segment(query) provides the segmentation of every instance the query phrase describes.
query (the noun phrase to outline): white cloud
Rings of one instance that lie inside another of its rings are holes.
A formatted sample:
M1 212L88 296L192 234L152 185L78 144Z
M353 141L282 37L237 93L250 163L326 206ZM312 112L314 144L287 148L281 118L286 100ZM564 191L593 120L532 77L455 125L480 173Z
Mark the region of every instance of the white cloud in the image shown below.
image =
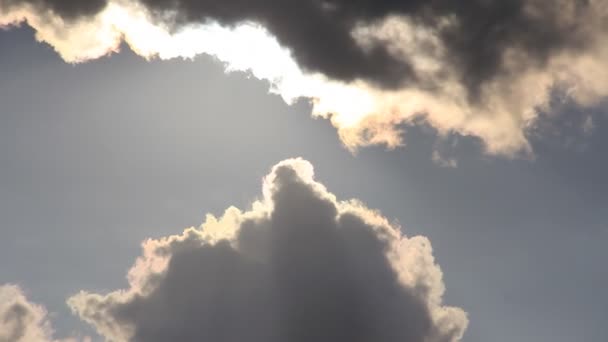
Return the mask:
M0 342L76 342L76 338L57 340L52 338L53 332L46 309L41 306L28 301L23 292L17 285L4 284L6 285L0 285ZM83 338L82 342L91 341L87 338Z

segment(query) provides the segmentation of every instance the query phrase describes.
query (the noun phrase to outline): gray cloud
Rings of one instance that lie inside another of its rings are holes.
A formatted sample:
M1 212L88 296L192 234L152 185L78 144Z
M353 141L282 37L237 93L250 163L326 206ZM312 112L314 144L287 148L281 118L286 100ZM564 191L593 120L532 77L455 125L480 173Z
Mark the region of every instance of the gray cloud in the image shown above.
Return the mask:
M49 43L67 62L80 62L117 52L124 41L137 53L147 58L191 58L200 54L210 54L224 62L228 70L248 71L258 78L269 82L271 91L281 95L289 104L302 97L311 101L313 115L330 119L344 144L353 150L361 146L382 144L392 148L403 145L403 126L425 122L443 136L455 133L480 138L487 153L511 156L534 154L529 138L537 121L546 119L539 113L553 110L551 100L558 88L581 107L597 106L608 94L608 24L608 6L604 0L472 0L468 1L320 0L245 1L227 0L100 0L89 2L53 0L0 0L0 26L10 26L25 22L36 30L36 39Z
M378 39L364 49L351 33L359 26L373 24L393 16L407 16L422 27L438 27L438 34L450 57L445 66L451 72L457 71L461 82L467 86L471 96L477 96L481 86L506 70L504 58L505 52L519 51L529 59L521 68L544 64L550 56L565 50L578 51L593 43L593 38L586 29L588 25L582 20L568 22L562 13L572 6L576 16L583 17L593 8L590 0L571 0L554 2L550 0L511 0L434 1L414 0L401 1L389 0L311 0L253 1L223 0L141 0L126 2L142 4L156 14L157 20L173 25L175 29L188 24L213 21L229 26L245 22L257 22L267 28L281 44L290 49L296 61L307 70L322 73L330 78L345 81L366 80L382 87L397 88L414 84L424 87L433 87L428 78L419 78L410 61L399 58L392 54L386 41ZM91 16L101 11L109 3L105 0L86 1L64 0L3 0L5 5L16 7L27 3L42 12L47 11L66 19ZM448 20L453 24L441 25Z
M441 299L444 289L439 268L434 262L430 245L425 237L406 237L377 213L356 202L340 202L320 184L314 181L312 166L302 159L283 161L264 179L264 199L254 203L252 209L244 212L232 207L220 219L209 216L200 229L190 228L180 235L146 241L143 245L144 252L129 272L130 288L103 295L82 292L68 299L69 305L81 318L90 323L107 339L117 341L192 341L199 340L222 341L393 341L444 342L460 340L468 322L462 309L443 306Z

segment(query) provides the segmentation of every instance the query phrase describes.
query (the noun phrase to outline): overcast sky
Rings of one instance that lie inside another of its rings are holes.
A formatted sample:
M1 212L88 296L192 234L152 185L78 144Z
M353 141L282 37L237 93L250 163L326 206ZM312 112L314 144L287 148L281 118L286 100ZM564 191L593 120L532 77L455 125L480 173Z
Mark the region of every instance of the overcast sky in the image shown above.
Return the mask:
M538 342L601 341L607 338L608 297L603 293L607 287L608 193L606 149L608 145L608 124L605 104L583 108L556 95L557 107L527 135L535 156L487 155L479 138L452 134L440 138L429 125L403 125L405 146L391 150L383 146L363 147L353 154L345 147L328 120L310 118L311 105L303 100L289 106L277 95L268 94L268 84L242 73L225 74L222 64L207 55L192 60L146 61L123 46L123 52L82 64L67 64L48 45L36 42L29 27L0 31L0 283L18 284L30 301L46 306L58 339L80 333L95 336L94 330L71 313L65 300L82 289L100 294L127 287L126 273L141 253L141 241L181 233L185 227L199 226L208 212L219 216L229 205L244 209L261 196L262 179L276 163L287 158L302 157L314 165L316 178L340 199L357 198L392 221L398 222L407 236L422 235L429 238L447 290L443 302L466 310L470 322L462 341L481 342L533 341ZM433 160L433 152L439 153L442 161Z

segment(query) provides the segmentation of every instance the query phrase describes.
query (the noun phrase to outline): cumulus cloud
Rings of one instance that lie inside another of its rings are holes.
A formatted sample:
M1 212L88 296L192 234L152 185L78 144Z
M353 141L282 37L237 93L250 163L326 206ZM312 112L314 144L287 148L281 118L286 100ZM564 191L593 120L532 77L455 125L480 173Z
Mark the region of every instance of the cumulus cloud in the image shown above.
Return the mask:
M41 306L28 301L23 292L17 285L0 285L0 342L76 342L76 339L70 339L56 340L52 338L53 332L46 310ZM81 341L90 341L86 338Z
M442 302L444 287L441 270L435 262L429 240L422 236L406 237L396 225L390 223L378 213L355 201L339 201L313 178L313 167L303 159L293 159L278 163L264 181L262 199L255 202L247 212L231 207L219 218L209 215L201 227L187 229L181 234L143 242L143 253L128 273L129 287L106 294L82 292L67 300L73 311L110 341L292 341L386 341L447 342L460 340L468 323L466 314L461 308L445 306Z
M0 341L50 341L51 329L46 317L46 312L43 308L28 301L18 287L13 285L2 285L0 288Z
M299 98L308 98L313 103L313 115L330 118L345 145L351 149L372 144L382 144L392 147L402 145L402 125L425 121L443 135L454 133L481 138L488 153L513 155L532 152L527 136L541 112L548 110L553 89L564 89L575 102L582 106L593 106L608 94L608 24L608 3L603 0L474 0L470 1L316 0L255 1L195 0L0 0L0 27L26 22L37 31L37 38L52 45L67 62L80 62L116 52L123 40L138 54L148 58L190 58L203 53L215 56L226 64L229 70L248 70L256 77L271 82L271 89L290 103Z

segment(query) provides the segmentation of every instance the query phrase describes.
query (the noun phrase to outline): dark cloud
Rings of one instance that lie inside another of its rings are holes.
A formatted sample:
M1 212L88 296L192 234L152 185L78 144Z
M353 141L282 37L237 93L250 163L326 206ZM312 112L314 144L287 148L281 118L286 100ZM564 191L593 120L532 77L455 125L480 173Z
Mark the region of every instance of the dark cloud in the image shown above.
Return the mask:
M144 254L130 272L131 289L102 296L83 292L69 299L70 307L108 339L139 341L294 341L379 341L446 342L459 340L466 326L466 315L460 309L441 306L442 283L440 269L433 263L428 241L423 237L406 238L375 213L356 203L338 203L320 184L313 182L311 165L301 160L291 160L278 165L266 180L264 201L255 203L253 210L244 213L232 208L220 220L210 217L200 230L191 228L182 235L144 243Z
M405 85L431 87L442 79L421 79L410 62L391 54L386 43L379 39L364 49L351 34L358 25L369 25L393 15L410 17L417 24L437 30L450 58L449 72L457 72L472 97L476 96L481 86L505 71L503 58L506 51L516 50L526 55L527 61L521 68L531 65L542 65L548 57L562 50L579 49L591 42L590 35L582 30L585 21L566 22L562 16L567 7L574 7L582 19L589 8L590 0L476 0L464 1L442 0L429 1L425 0L306 0L140 0L140 2L157 14L159 18L167 18L170 12L177 29L183 24L215 21L228 26L250 21L262 24L285 46L290 48L297 63L306 70L322 73L331 78L346 81L362 79L382 87L397 88ZM9 0L9 4L27 2L69 18L95 13L105 6L105 0L84 1L70 0ZM450 20L451 25L440 25L443 20Z
M156 11L176 10L182 20L189 22L202 22L213 19L228 25L248 20L260 22L272 32L282 44L290 48L300 65L310 70L320 72L332 78L348 81L360 78L388 87L402 86L406 83L417 83L416 76L407 62L397 59L388 52L386 46L380 41L370 50L361 49L351 34L356 25L373 23L392 15L406 15L422 26L437 27L443 18L449 18L456 23L439 32L451 58L453 70L459 70L463 81L473 95L478 92L480 86L501 72L503 53L508 49L522 49L533 62L542 63L557 50L575 47L586 42L585 36L581 36L576 23L564 27L560 17L563 2L515 0L428 1L424 0L355 0L300 1L296 0L269 1L181 0L174 1L160 0L140 0ZM582 12L589 2L584 0L571 0L565 2L575 4ZM533 15L526 10L526 6L537 8L541 15Z
M534 153L527 134L542 111L552 111L550 100L555 89L564 89L576 104L584 107L597 106L608 94L608 50L606 46L608 10L604 0L472 0L466 1L424 0L324 0L106 0L102 2L63 2L59 0L0 0L0 4L11 4L12 10L0 13L0 26L10 26L25 22L36 30L38 40L50 44L66 62L76 63L86 61L119 51L123 42L138 54L147 58L190 58L200 54L212 54L225 64L228 71L246 71L270 84L270 91L279 94L290 104L300 98L311 99L313 115L331 119L343 143L352 150L362 146L383 144L391 148L403 145L402 125L425 122L442 135L454 133L481 138L485 153L531 157ZM17 4L34 4L24 8Z
M27 327L27 322L31 319L33 315L30 311L28 307L20 303L13 303L3 312L2 319L3 323L11 327L7 330L8 332L5 337L6 341L17 341L21 339L25 334Z

